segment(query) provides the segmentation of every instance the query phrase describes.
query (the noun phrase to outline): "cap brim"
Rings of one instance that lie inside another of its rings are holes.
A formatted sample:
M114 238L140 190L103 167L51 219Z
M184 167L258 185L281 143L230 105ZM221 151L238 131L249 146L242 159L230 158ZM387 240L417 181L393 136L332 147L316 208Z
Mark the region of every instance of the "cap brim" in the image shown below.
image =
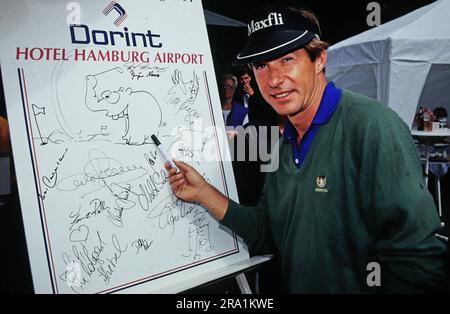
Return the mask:
M285 31L287 30L277 32L276 36L271 36L272 40L268 40L266 36L255 37L249 42L239 54L233 64L234 65L239 65L276 58L276 57L290 52L301 47L317 36L312 32L306 30L304 31Z

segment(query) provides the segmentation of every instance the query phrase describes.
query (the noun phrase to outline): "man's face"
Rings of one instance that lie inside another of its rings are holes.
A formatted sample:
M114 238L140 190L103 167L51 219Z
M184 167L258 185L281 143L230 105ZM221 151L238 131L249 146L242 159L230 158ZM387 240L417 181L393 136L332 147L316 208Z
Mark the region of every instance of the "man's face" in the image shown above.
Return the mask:
M323 64L326 57L320 56L313 63L305 49L299 49L293 52L276 59L269 61L256 62L252 64L256 80L262 95L266 101L270 104L279 115L286 115L291 117L301 112L310 105L318 84L319 75L322 75Z
M250 85L251 80L251 76L249 74L245 74L241 76L240 75L239 82L242 85Z

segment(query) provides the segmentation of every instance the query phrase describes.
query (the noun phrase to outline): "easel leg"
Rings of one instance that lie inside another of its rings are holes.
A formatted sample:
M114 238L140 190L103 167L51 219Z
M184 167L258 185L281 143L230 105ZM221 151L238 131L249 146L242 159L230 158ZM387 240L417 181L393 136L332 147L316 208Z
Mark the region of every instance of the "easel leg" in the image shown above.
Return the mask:
M436 188L437 186L437 194L438 202L439 218L441 219L441 226L444 227L445 225L445 224L442 220L443 220L442 213L442 207L441 194L440 181L440 177L437 177L436 182L437 180Z
M254 285L255 294L260 294L260 273L258 270L255 275L255 287Z
M252 292L248 282L243 272L235 277L239 287L242 294L252 294Z
M430 156L429 149L429 140L427 140L426 156L425 173L425 177L426 185L428 188L428 184L429 168L429 154Z

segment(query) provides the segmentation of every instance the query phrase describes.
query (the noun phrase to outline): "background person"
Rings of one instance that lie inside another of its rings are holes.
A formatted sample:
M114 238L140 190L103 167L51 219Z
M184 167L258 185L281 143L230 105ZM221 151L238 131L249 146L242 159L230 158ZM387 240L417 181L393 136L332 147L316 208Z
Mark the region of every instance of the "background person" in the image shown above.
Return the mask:
M221 104L222 108L222 112L224 117L225 125L235 127L242 126L248 122L248 108L246 108L240 103L234 100L234 96L238 83L237 78L233 75L229 73L225 73L221 78L219 86Z
M236 74L239 84L235 94L235 99L249 109L249 123L257 127L260 126L277 126L278 118L277 114L273 108L267 103L261 95L257 86L254 86L254 82L252 76L252 72L248 66L241 66L236 70Z
M239 199L242 204L249 205L256 205L258 199L261 193L262 185L262 181L258 161L250 161L248 157L249 143L248 134L245 133L240 135L244 137L244 141L238 141L238 131L234 128L239 127L245 127L248 123L248 115L249 109L234 99L235 92L238 85L238 81L236 77L228 72L221 77L219 86L222 110L224 118L229 147L233 153L232 165L236 183ZM239 160L241 150L245 150L244 160ZM245 145L242 147L238 146L241 142Z
M436 121L440 122L440 127L442 128L446 128L447 126L447 122L448 114L446 109L442 107L438 107L434 109L433 113L435 117Z

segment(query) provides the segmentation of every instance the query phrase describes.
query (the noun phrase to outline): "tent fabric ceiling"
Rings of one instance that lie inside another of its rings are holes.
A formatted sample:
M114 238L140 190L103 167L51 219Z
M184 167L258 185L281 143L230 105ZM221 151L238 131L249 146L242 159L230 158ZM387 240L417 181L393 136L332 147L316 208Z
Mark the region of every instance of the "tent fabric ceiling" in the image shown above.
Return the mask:
M427 107L434 109L437 107L443 107L450 113L450 93L443 93L444 90L448 90L449 86L450 78L450 64L432 64L429 74L420 98L418 106Z
M219 14L206 9L204 9L205 20L207 25L225 26L232 27L245 27L248 26L244 23L239 21Z
M370 96L377 95L376 98L386 104L399 114L406 123L411 126L413 121L418 103L424 89L430 90L425 84L431 84L432 80L426 80L433 64L450 64L450 18L450 0L439 0L392 21L347 39L332 46L328 52L327 75L328 79L334 80L337 85ZM432 88L435 93L447 94L448 90ZM375 84L370 80L364 79L367 74L372 78L375 72ZM442 67L434 67L432 71L441 71ZM448 76L437 73L437 77L448 78ZM439 97L434 95L443 102L445 97ZM363 85L366 80L368 85Z

